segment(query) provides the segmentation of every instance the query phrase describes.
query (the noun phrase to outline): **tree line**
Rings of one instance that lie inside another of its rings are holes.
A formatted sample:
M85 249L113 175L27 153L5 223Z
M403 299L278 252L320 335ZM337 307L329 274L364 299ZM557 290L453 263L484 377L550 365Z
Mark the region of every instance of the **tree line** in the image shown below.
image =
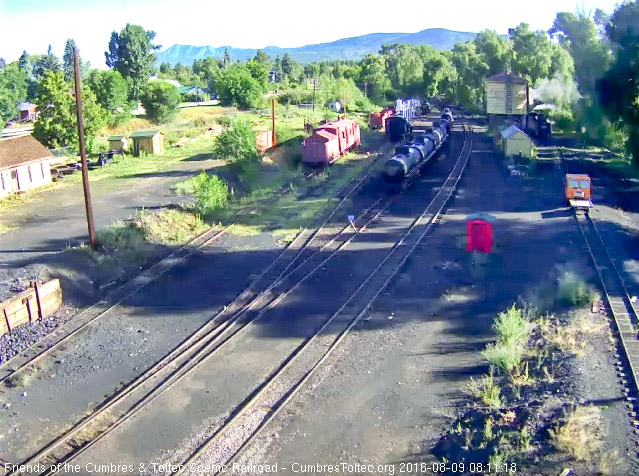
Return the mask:
M150 117L160 122L168 119L181 99L174 86L164 81L147 81L154 72L162 79L175 79L183 84L196 85L218 94L222 104L242 108L257 108L265 106L265 92L277 90L279 103L290 104L314 101L319 104L340 99L346 94L348 103L363 111L373 110L399 97L439 97L470 109L482 110L484 103L484 78L502 71L511 71L529 81L534 99L555 105L551 114L561 128L578 132L588 141L619 149L626 146L635 161L639 161L639 72L636 66L639 56L639 0L622 2L611 16L598 9L594 14L559 12L548 31L530 29L529 24L521 23L504 35L486 29L469 42L456 44L450 51L439 51L426 45L389 44L357 61L337 60L300 65L287 53L272 59L261 49L247 62L234 61L227 50L222 57L196 60L190 65L164 63L155 69L155 32L128 23L121 31L112 33L105 56L108 71L94 70L84 63L82 68L88 136L104 124L126 121L138 101L142 101ZM8 64L0 59L0 119L6 120L15 116L17 103L26 99L34 100L41 111L35 134L48 145L73 145L72 83L74 42L69 39L62 62L49 49L46 55L29 55L25 51L18 61Z

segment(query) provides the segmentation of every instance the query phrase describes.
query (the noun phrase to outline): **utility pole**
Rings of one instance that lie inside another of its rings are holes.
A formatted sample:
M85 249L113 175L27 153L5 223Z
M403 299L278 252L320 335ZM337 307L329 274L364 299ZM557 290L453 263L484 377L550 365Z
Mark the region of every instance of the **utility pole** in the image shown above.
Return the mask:
M276 128L275 109L275 100L276 99L272 98L272 146L275 147L276 145Z
M77 47L74 50L74 62L75 84L76 106L78 131L82 169L83 187L84 191L85 203L90 245L92 249L96 248L97 242L93 218L87 163L83 125L81 90L81 82L78 52Z

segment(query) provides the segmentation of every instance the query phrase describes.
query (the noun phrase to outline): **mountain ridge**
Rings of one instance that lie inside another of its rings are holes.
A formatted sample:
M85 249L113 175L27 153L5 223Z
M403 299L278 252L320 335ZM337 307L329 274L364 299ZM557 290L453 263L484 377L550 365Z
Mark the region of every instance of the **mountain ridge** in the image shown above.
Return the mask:
M274 59L277 55L281 56L288 52L291 57L302 64L306 64L317 61L323 61L340 59L357 60L363 58L366 54L379 52L383 44L392 43L404 43L413 45L426 44L440 50L451 49L456 42L472 40L477 33L457 31L440 28L431 28L414 33L371 33L358 36L339 39L331 42L312 44L292 48L269 46L261 49ZM175 44L163 51L156 53L156 64L167 62L173 66L179 63L186 65L192 64L194 60L209 57L221 58L227 48L233 61L237 60L245 61L255 56L257 48L235 48L229 45L216 47L210 46L179 45Z

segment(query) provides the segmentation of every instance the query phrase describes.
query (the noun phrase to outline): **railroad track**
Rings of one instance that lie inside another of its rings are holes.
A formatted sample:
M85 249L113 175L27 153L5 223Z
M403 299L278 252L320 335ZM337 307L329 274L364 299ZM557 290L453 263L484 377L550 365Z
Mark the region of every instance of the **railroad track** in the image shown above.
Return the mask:
M85 439L83 432L104 436L134 415L158 396L187 375L199 364L213 355L258 316L266 306L273 306L295 287L319 268L349 242L355 234L350 225L339 227L333 234L328 224L340 208L368 177L375 161L384 154L378 154L359 175L338 190L334 196L343 194L341 200L324 219L319 229L304 229L266 270L241 294L227 307L145 372L119 390L66 432L42 448L22 464L33 465L39 462L46 465L66 461L71 455L75 456ZM388 205L388 201L379 198L363 212L355 224L364 227L378 216ZM321 252L329 252L329 256L324 259ZM316 250L311 250L310 243L316 244ZM304 257L302 252L307 252L308 256ZM100 437L93 437L94 443Z
M627 402L632 412L637 412L637 396L639 396L639 344L638 335L639 317L627 291L623 280L611 256L595 223L587 212L583 214L576 214L576 219L580 232L584 239L588 253L594 265L601 284L605 300L611 312L619 339L621 349L624 355L615 355L619 359L625 358L625 362L619 360L616 369L620 376ZM633 414L632 421L634 426L638 428L639 424ZM624 367L628 369L630 374L628 379L623 371Z
M12 358L0 364L0 384L7 382L15 375L31 367L58 349L83 330L103 317L115 308L153 282L172 268L197 252L205 248L225 234L234 224L230 224L222 227L215 226L204 232L114 291L61 326L34 343ZM332 198L345 194L321 226L326 224L343 204L370 175L371 170L383 153L378 153L361 172L333 194ZM290 191L292 186L288 184L277 188L264 200L258 204L247 206L238 210L237 215L251 213L259 207L274 201ZM301 231L296 238L282 253L276 261L293 251L302 243L307 243L314 231L308 228ZM299 173L294 179L309 179L316 175L318 171ZM270 272L273 266L265 271ZM246 297L243 292L242 297Z
M464 144L455 165L438 193L369 276L346 301L316 332L306 339L256 391L201 445L185 460L173 474L183 474L188 468L197 467L197 461L209 452L216 455L224 454L224 448L233 447L229 457L209 460L204 463L221 469L214 474L226 472L243 452L291 400L330 356L348 334L367 312L375 299L385 289L433 227L455 190L470 157L472 142L467 135L469 130L464 123ZM296 382L286 386L282 381ZM318 360L308 356L313 354ZM228 438L233 433L236 438ZM314 362L309 366L309 360Z

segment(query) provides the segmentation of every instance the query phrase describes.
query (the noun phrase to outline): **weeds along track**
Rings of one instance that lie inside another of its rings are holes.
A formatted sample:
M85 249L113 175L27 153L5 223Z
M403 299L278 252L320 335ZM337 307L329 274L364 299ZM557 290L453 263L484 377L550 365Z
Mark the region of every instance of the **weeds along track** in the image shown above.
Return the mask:
M639 319L635 308L629 296L622 278L595 224L587 212L583 214L576 214L576 219L580 232L584 239L587 251L595 267L607 305L610 309L623 355L616 354L617 360L616 369L621 381L629 410L629 414L634 427L638 429L639 425L635 415L638 410L637 401L639 394L639 348L638 331ZM629 379L623 370L627 370L630 374Z
M189 374L202 360L208 358L249 324L266 306L273 306L293 287L304 280L333 256L355 236L352 226L329 225L330 221L370 175L370 169L383 154L379 153L360 174L338 190L335 196L342 196L339 202L331 211L318 215L314 221L321 221L319 228L305 228L262 274L229 305L155 364L115 393L69 429L65 433L49 443L25 461L26 464L47 464L61 461L77 452L83 445L112 430L131 417L182 378ZM390 203L389 199L380 198L367 207L355 223L357 227L364 228L385 210Z
M10 378L36 364L66 343L86 328L108 314L121 304L139 292L149 284L154 282L172 268L197 252L209 246L226 233L233 225L229 224L224 226L213 226L163 259L77 315L18 354L0 365L0 384L7 382ZM244 299L270 273L277 270L279 263L306 246L315 234L329 223L336 213L370 176L371 170L384 153L380 152L376 154L358 175L350 180L337 191L331 198L342 197L329 214L320 212L311 225L316 224L323 220L317 229L307 228L301 231L298 235L265 272L246 290L239 297ZM271 203L292 190L290 183L276 189L260 203L247 206L238 210L237 215L252 213L260 206ZM294 179L310 179L316 175L317 171L299 173Z
M185 460L174 474L181 474L202 458L206 458L204 464L221 469L216 474L226 471L231 464L241 457L242 453L278 414L321 366L366 313L375 299L387 286L403 266L435 224L454 192L470 157L472 146L468 127L464 124L464 144L455 165L435 197L412 223L384 258L341 307L310 336L304 340L260 386L256 391L241 404L221 426Z

